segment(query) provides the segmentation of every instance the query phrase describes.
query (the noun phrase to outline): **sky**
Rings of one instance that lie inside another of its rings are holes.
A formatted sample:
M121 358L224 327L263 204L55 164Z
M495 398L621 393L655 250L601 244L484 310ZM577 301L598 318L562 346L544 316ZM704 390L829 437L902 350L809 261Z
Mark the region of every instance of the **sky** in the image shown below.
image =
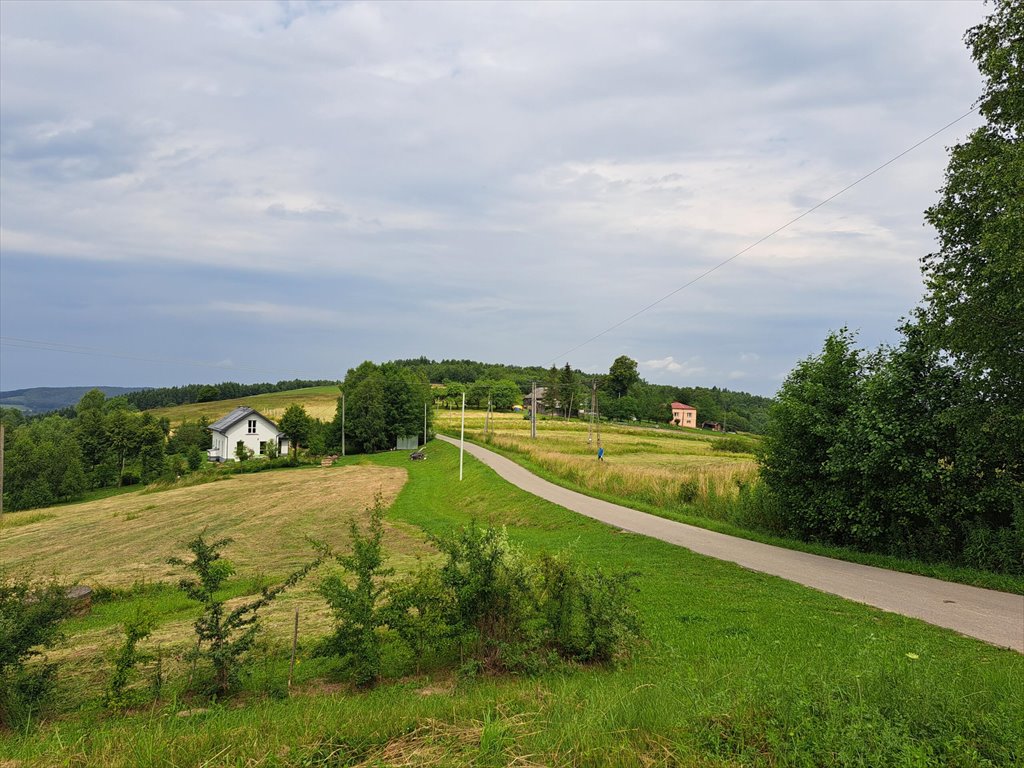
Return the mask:
M426 356L605 371L619 354L634 358L647 381L682 386L719 386L771 396L797 362L819 351L830 329L855 328L865 348L896 341L895 327L924 295L918 260L936 246L923 214L942 184L948 149L981 122L974 113L786 229L625 323L618 323L705 273L972 109L983 84L961 38L987 14L982 2L600 3L1 2L0 15L0 389L80 385L161 386L198 382L339 378L361 361Z

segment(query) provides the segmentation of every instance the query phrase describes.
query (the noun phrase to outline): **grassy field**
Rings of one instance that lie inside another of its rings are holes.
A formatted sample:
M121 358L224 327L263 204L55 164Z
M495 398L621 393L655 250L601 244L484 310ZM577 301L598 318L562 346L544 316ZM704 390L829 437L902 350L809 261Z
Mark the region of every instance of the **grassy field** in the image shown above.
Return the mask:
M252 407L270 419L276 421L283 415L288 406L295 404L303 405L310 416L327 422L334 418L340 391L336 386L323 386L255 395L241 398L152 409L148 411L158 417L166 416L174 426L185 420L195 421L204 415L211 423L240 405Z
M64 664L59 713L30 735L0 735L0 765L12 766L382 766L386 765L567 766L1013 766L1024 760L1024 657L904 617L888 614L596 523L513 488L470 457L460 484L456 449L432 442L426 462L410 463L403 452L348 460L342 469L277 471L196 487L191 508L207 509L206 522L240 534L246 515L262 509L267 514L250 534L265 543L234 559L270 573L306 556L302 542L280 538L288 520L275 523L272 509L288 497L313 496L317 485L338 482L310 503L325 510L316 525L339 524L368 499L377 479L392 478L392 493L409 474L387 515L387 538L401 572L430 550L423 537L478 519L507 525L510 538L528 552L563 550L613 571L636 571L646 638L618 668L563 668L535 677L458 679L446 672L409 673L368 693L354 693L307 650L326 626L304 620L298 690L289 698L280 697L288 665L284 642L291 605L274 606L284 620L271 621L256 669L239 697L214 705L190 700L174 687L160 704L128 715L108 715L94 702L105 676L103 649L117 642L116 622L137 602L148 599L161 613L164 644L186 643L191 607L167 589L97 605L92 615L72 622L65 645L50 656ZM94 518L113 535L135 504L166 497L167 524L184 500L168 493L124 496L92 504L115 504ZM64 535L46 519L12 529L27 538L1 556L25 558L27 545L44 554ZM205 504L203 495L265 482L281 491L294 482L294 492L262 504L257 486L217 505ZM165 546L151 545L153 567L175 545L172 531ZM230 587L239 595L254 589L242 572ZM84 552L78 562L83 573L98 569ZM294 507L280 517L295 518Z
M605 451L603 463L596 462L597 435L585 421L539 420L536 439L530 438L530 423L520 414L492 414L488 432L484 432L485 414L481 412L466 412L466 438L508 452L521 455L533 464L586 490L634 500L669 510L686 507L696 502L726 504L737 495L739 483L752 483L758 474L754 453L758 438L668 427L658 428L602 424L600 431L600 442ZM436 427L447 434L457 435L460 427L459 413L441 410L436 417ZM716 446L746 449L742 451L720 451Z
M678 521L761 542L835 558L1024 595L1023 577L872 553L782 537L759 528L756 520L750 520L750 506L738 502L741 487L752 488L758 481L755 455L759 439L756 435L731 435L681 428L602 424L600 440L606 451L604 462L596 461L596 433L592 434L586 422L540 419L535 440L530 437L530 423L520 414L492 414L489 431L484 429L484 412L466 411L466 438L497 451L551 482L596 497ZM438 431L458 438L460 424L458 411L439 411L435 424Z

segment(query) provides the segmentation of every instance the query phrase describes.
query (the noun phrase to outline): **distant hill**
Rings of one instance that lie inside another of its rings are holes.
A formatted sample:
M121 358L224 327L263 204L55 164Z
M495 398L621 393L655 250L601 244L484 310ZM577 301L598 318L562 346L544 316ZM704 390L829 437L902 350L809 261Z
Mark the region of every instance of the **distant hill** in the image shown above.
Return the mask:
M131 388L107 386L77 386L75 387L39 387L6 391L0 391L0 407L15 408L29 415L48 412L76 405L84 394L92 389L101 389L109 398L147 389L139 387Z

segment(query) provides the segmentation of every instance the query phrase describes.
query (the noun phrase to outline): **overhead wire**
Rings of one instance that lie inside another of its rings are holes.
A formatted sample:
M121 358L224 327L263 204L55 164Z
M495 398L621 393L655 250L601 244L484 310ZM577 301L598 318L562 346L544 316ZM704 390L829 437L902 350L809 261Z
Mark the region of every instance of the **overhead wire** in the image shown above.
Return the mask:
M824 206L963 120L978 110L976 105L966 112L858 178L844 187L732 255L661 297L573 347L556 356L550 364L556 364L570 354L626 324L730 263Z

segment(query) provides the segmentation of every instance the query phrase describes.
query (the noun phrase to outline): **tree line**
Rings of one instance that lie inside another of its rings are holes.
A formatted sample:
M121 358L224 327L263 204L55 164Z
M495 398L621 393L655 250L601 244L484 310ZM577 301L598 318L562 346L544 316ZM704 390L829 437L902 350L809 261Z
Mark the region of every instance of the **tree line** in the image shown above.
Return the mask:
M336 380L315 380L293 379L270 383L243 384L236 382L223 382L216 384L192 384L177 386L146 389L129 393L125 396L128 403L141 410L195 403L210 402L318 386L338 385Z
M858 348L855 335L843 329L828 335L821 353L802 362L789 374L770 413L761 471L777 526L802 538L1013 573L1024 573L1024 143L1024 5L1000 1L985 21L967 32L966 40L987 84L978 109L987 122L952 149L940 198L924 215L938 233L938 249L921 260L926 292L924 300L899 327L900 342L871 352Z
M205 423L183 424L172 435L169 420L138 411L122 396L108 399L101 390L93 389L85 394L69 415L51 414L38 418L27 419L16 409L0 409L0 417L5 425L4 508L10 510L39 507L80 498L88 490L151 482L162 478L175 477L199 466L205 461L204 450L210 446L210 435Z

